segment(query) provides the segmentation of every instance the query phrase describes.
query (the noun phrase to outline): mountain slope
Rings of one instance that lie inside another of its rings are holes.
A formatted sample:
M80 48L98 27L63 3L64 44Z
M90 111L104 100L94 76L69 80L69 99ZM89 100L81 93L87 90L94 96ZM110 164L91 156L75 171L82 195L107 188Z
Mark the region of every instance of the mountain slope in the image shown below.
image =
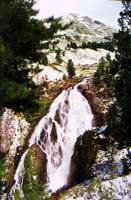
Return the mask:
M116 29L112 27L106 25L101 22L92 19L87 16L82 17L77 14L71 14L73 13L69 14L64 16L62 16L62 24L72 23L71 24L71 25L67 30L61 31L58 32L58 35L62 35L62 39L59 39L61 45L60 46L64 48L67 44L69 42L74 42L78 44L76 45L81 45L83 41L86 42L92 42L96 41L97 42L109 41L112 37L113 32L116 32Z

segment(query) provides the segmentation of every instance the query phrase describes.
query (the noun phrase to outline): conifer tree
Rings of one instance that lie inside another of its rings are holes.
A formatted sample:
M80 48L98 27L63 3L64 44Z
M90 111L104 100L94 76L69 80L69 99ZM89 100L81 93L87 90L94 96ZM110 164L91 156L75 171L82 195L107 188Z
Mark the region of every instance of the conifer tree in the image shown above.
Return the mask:
M74 75L75 77L75 70L73 62L70 58L68 61L68 64L67 69L68 75L71 79Z
M117 102L118 109L114 112L116 112L116 120L119 121L119 127L121 134L121 144L131 144L131 134L130 136L131 128L131 118L130 120L131 112L131 1L129 0L122 0L123 9L120 13L120 18L118 19L119 27L120 27L119 32L114 34L114 40L116 48L116 57L114 61L115 71L115 95Z
M51 24L49 28L44 25L44 21L39 20L35 17L38 12L33 7L36 1L32 0L10 0L6 1L4 0L0 0L0 26L1 24L0 33L0 51L1 55L0 60L0 69L1 73L0 74L1 78L0 83L0 93L3 97L3 101L1 101L1 108L6 106L7 107L12 108L24 111L31 108L33 109L38 106L38 92L36 92L37 88L29 75L30 70L27 66L28 62L32 63L38 61L42 58L41 50L43 47L42 40L52 40L58 30L63 28L60 22L60 18L56 19L53 17L45 20Z

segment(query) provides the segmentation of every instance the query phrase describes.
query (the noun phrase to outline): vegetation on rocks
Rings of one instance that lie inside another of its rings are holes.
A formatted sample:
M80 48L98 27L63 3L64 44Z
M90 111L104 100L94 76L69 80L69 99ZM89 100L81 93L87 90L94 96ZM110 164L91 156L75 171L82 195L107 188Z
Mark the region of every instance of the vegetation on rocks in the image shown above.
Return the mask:
M6 169L5 158L5 154L0 152L0 197L2 193L2 189L5 185L5 179Z
M38 145L34 146L36 145L32 146L27 155L25 161L25 175L23 187L24 197L25 200L30 200L30 199L34 200L38 199L41 200L45 199L45 200L49 199L45 197L48 195L46 193L46 185L44 184L46 181L46 157L39 147L40 146L36 146Z

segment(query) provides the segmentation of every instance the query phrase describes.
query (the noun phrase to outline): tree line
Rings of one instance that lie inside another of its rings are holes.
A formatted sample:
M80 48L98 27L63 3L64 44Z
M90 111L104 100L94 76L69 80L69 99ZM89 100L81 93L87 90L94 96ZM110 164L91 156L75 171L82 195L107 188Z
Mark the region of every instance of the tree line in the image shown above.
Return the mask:
M103 61L101 62L95 75L95 81L96 85L99 85L101 81L102 82L106 83L108 91L112 97L113 97L117 100L115 102L109 109L108 125L107 134L108 134L112 136L118 141L120 146L130 146L131 144L131 117L130 119L131 113L131 1L129 0L122 0L123 9L120 13L120 16L118 20L119 27L119 31L118 32L114 34L113 38L115 47L115 58L112 62L109 58L108 62Z

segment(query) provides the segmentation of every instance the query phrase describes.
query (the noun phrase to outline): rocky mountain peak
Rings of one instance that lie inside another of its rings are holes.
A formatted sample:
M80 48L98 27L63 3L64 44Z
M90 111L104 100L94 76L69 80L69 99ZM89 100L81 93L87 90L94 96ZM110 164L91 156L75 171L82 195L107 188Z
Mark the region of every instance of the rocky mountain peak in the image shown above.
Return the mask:
M64 47L65 48L67 44L71 43L69 42L77 43L78 46L82 46L80 45L84 42L83 41L87 43L88 42L104 42L109 41L112 37L113 33L117 31L115 28L108 26L101 22L96 19L91 19L90 17L86 16L81 16L77 13L70 13L61 17L61 21L63 25L64 24L71 23L71 26L67 29L63 31L59 31L58 34L59 35L63 35L62 40L59 37L58 40L60 40L60 48Z

